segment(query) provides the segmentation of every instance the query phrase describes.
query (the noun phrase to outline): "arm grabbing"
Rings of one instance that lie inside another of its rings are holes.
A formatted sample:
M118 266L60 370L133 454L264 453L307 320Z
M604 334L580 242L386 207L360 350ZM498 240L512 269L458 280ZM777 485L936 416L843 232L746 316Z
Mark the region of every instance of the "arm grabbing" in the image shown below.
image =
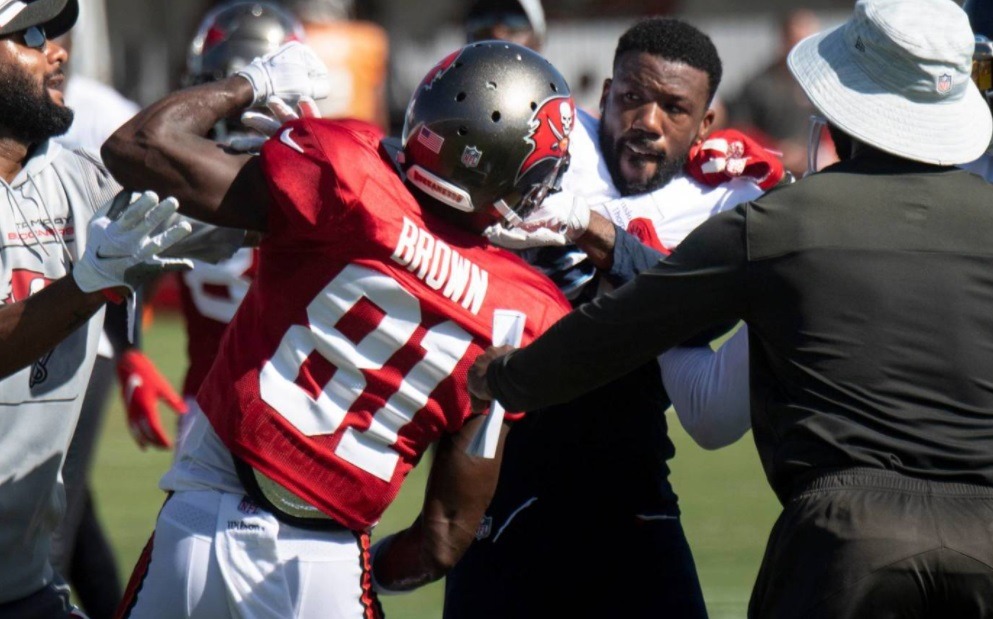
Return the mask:
M455 565L473 541L478 526L495 491L507 426L503 426L496 457L489 459L469 456L465 451L485 417L475 416L468 421L456 435L445 437L439 444L430 473L422 512L411 526L378 542L373 553L373 578L380 593L403 593L440 579Z
M662 354L659 359L664 384L683 427L698 445L706 449L716 449L735 443L750 427L748 336L747 327L742 327L715 352L709 346L688 348L676 347Z

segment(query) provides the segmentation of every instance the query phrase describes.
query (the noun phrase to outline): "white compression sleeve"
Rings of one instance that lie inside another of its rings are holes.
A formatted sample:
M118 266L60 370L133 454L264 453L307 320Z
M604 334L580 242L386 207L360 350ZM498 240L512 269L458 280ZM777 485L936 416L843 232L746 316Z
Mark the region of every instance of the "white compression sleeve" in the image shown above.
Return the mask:
M682 425L695 442L706 449L715 449L729 445L739 439L750 427L749 370L748 335L747 326L743 326L716 351L706 347L676 347L659 356L663 382Z

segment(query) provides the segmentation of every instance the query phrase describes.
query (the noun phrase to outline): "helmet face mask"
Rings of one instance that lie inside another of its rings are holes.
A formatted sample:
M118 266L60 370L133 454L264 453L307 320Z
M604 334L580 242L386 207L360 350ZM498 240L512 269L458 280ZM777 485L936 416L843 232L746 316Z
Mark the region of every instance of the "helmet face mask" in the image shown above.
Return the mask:
M495 207L508 220L521 219L521 212L535 207L557 184L568 163L568 140L576 119L575 106L564 78L547 60L527 48L502 41L473 43L447 56L429 72L414 93L406 112L402 141L402 165L408 182L434 199L460 211L479 213Z

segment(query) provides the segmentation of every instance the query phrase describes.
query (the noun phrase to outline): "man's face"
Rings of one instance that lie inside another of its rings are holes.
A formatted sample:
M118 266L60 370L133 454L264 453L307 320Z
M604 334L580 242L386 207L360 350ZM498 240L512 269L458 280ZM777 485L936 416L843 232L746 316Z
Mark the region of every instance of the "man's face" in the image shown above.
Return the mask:
M22 32L0 37L0 125L8 134L30 145L64 133L68 130L73 118L73 112L64 105L63 93L65 77L61 67L68 58L65 50L52 41L46 41L39 47L29 47Z
M647 53L631 51L619 57L613 78L605 81L601 101L601 119L599 137L602 153L614 183L623 196L649 192L667 184L681 169L694 142L706 137L715 114L708 107L708 75L703 71L684 64L662 59Z

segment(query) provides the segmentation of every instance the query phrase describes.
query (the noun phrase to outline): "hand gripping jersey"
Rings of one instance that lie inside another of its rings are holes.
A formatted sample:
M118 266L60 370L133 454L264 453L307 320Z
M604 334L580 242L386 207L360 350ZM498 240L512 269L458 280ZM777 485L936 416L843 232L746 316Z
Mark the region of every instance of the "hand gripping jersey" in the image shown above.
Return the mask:
M273 198L256 278L226 334L216 361L197 397L217 434L234 455L348 528L362 530L375 524L427 447L445 433L457 432L471 413L464 376L477 355L490 344L494 309L516 310L526 315L525 345L570 309L555 285L508 252L488 245L484 239L423 210L402 183L379 141L379 130L363 122L304 119L286 124L262 149L262 164Z

